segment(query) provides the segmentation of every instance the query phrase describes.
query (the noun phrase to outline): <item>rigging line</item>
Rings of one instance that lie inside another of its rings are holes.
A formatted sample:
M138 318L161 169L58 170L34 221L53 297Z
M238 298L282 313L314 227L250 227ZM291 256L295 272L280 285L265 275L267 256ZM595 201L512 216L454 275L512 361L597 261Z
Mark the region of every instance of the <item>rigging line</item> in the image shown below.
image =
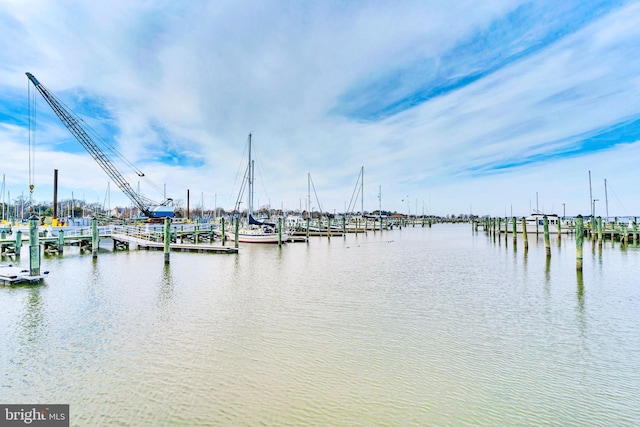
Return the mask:
M239 190L234 209L235 212L236 210L239 216L240 210L240 204L241 204L245 188L246 188L248 180L249 169L249 165L247 165L243 179Z
M314 191L314 194L316 198L316 201L318 205L319 213L322 214L323 212L322 208L321 207L315 187L313 180L309 175L312 187Z
M362 172L362 169L359 173L352 195L351 199L348 206L348 212L352 212L352 209L355 209L355 204L357 200L357 196L359 195L360 189L359 185Z
M29 192L29 205L32 206L32 195L34 188L34 176L35 154L35 137L36 115L36 101L35 92L32 93L30 85L28 83L28 164L28 177L30 194Z
M627 210L622 203L615 191L612 187L610 181L607 180L607 183L609 191L613 192L614 195L616 199L622 208L623 209L623 213L627 214Z
M242 154L239 165L238 166L231 191L227 197L227 200L226 205L228 206L231 200L231 198L235 192L236 187L244 159L245 154L248 148L248 144L245 144L243 153ZM242 187L244 184L244 182L242 182L240 187L239 192L243 191ZM244 174L242 179L243 181L245 180L245 176ZM234 205L234 209L238 207L236 202L236 205Z
M269 200L270 199L270 195L265 185L266 183L265 175L263 174L263 170L260 158L256 153L255 145L252 145L252 152L254 153L252 156L253 160L258 164L258 171L260 179L260 182L264 192L268 199ZM254 186L255 184L255 176L254 178Z
M95 141L96 139L104 149L105 148L112 153L118 158L128 167L141 177L145 174L138 168L121 153L117 150L115 146L109 143L99 134L75 112L59 98L50 91L49 95L66 108L70 115L72 115L77 121L82 123L86 127L86 131L92 135Z

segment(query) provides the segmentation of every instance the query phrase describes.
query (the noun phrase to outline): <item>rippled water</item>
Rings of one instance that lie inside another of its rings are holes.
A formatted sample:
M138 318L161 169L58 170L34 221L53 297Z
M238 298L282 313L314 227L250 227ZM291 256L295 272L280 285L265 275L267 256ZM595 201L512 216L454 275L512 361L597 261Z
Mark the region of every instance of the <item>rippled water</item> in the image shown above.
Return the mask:
M640 248L606 241L602 249L585 242L583 275L576 275L574 238L552 236L551 258L546 258L542 237L532 237L526 254L521 244L472 232L469 225L436 225L326 239L322 238L284 246L243 246L239 255L172 253L170 266L165 266L162 252L101 250L97 261L72 249L43 261L43 269L52 271L44 286L0 288L0 403L70 403L72 426L223 425L390 425L513 426L517 425L640 426Z

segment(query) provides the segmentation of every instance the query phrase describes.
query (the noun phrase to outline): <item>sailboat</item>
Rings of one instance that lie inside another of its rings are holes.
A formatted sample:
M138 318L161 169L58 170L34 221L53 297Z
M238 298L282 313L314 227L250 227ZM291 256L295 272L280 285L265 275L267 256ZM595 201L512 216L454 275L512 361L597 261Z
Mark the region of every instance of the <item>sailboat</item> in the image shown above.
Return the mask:
M260 221L254 218L253 206L254 166L251 155L252 136L249 132L248 141L248 164L245 176L245 181L248 186L248 194L247 225L238 229L238 241L245 243L275 243L286 242L290 236L284 233L279 234L277 228L276 224L264 221ZM231 229L228 233L231 239L235 239L235 230ZM239 215L239 201L236 206L236 211ZM241 196L244 182L240 191Z

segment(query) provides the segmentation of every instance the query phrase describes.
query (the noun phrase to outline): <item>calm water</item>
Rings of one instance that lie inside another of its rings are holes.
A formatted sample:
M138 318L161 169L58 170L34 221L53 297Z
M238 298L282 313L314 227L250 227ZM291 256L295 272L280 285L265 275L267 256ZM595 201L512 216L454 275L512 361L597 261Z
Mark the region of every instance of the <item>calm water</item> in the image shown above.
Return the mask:
M0 288L0 403L70 403L72 425L87 426L207 426L280 425L391 426L540 426L640 426L640 249L606 242L601 250L585 241L584 273L580 279L575 272L575 241L572 237L552 238L552 255L548 262L542 239L533 237L526 255L521 242L514 248L511 238L495 240L465 224L414 228L331 238L312 238L309 242L275 246L243 246L239 255L172 253L170 267L164 267L162 252L101 250L97 260L74 249L43 261L43 269L52 271L44 286Z

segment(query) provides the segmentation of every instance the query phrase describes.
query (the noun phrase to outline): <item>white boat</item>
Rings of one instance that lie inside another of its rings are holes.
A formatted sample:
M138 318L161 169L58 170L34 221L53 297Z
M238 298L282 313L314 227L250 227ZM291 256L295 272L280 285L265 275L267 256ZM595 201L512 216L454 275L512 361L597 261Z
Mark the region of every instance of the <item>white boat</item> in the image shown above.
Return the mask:
M253 215L253 194L254 172L254 166L251 157L251 150L252 136L249 132L248 141L248 166L245 175L245 180L241 187L240 194L242 194L242 189L245 181L248 185L248 200L247 223L238 230L238 242L249 243L285 243L289 238L288 234L282 232L278 233L276 224L264 221L256 220ZM231 223L231 228L226 232L230 240L235 240L235 229ZM238 203L235 211L239 210Z
M544 233L544 218L546 215L548 222L549 234L558 234L558 225L560 225L560 233L565 234L570 232L569 224L565 222L555 214L550 214L534 213L525 218L527 233ZM521 219L516 219L516 232L519 233L523 232ZM512 220L510 218L505 228L507 233L512 233L513 229ZM500 226L504 228L504 224Z

